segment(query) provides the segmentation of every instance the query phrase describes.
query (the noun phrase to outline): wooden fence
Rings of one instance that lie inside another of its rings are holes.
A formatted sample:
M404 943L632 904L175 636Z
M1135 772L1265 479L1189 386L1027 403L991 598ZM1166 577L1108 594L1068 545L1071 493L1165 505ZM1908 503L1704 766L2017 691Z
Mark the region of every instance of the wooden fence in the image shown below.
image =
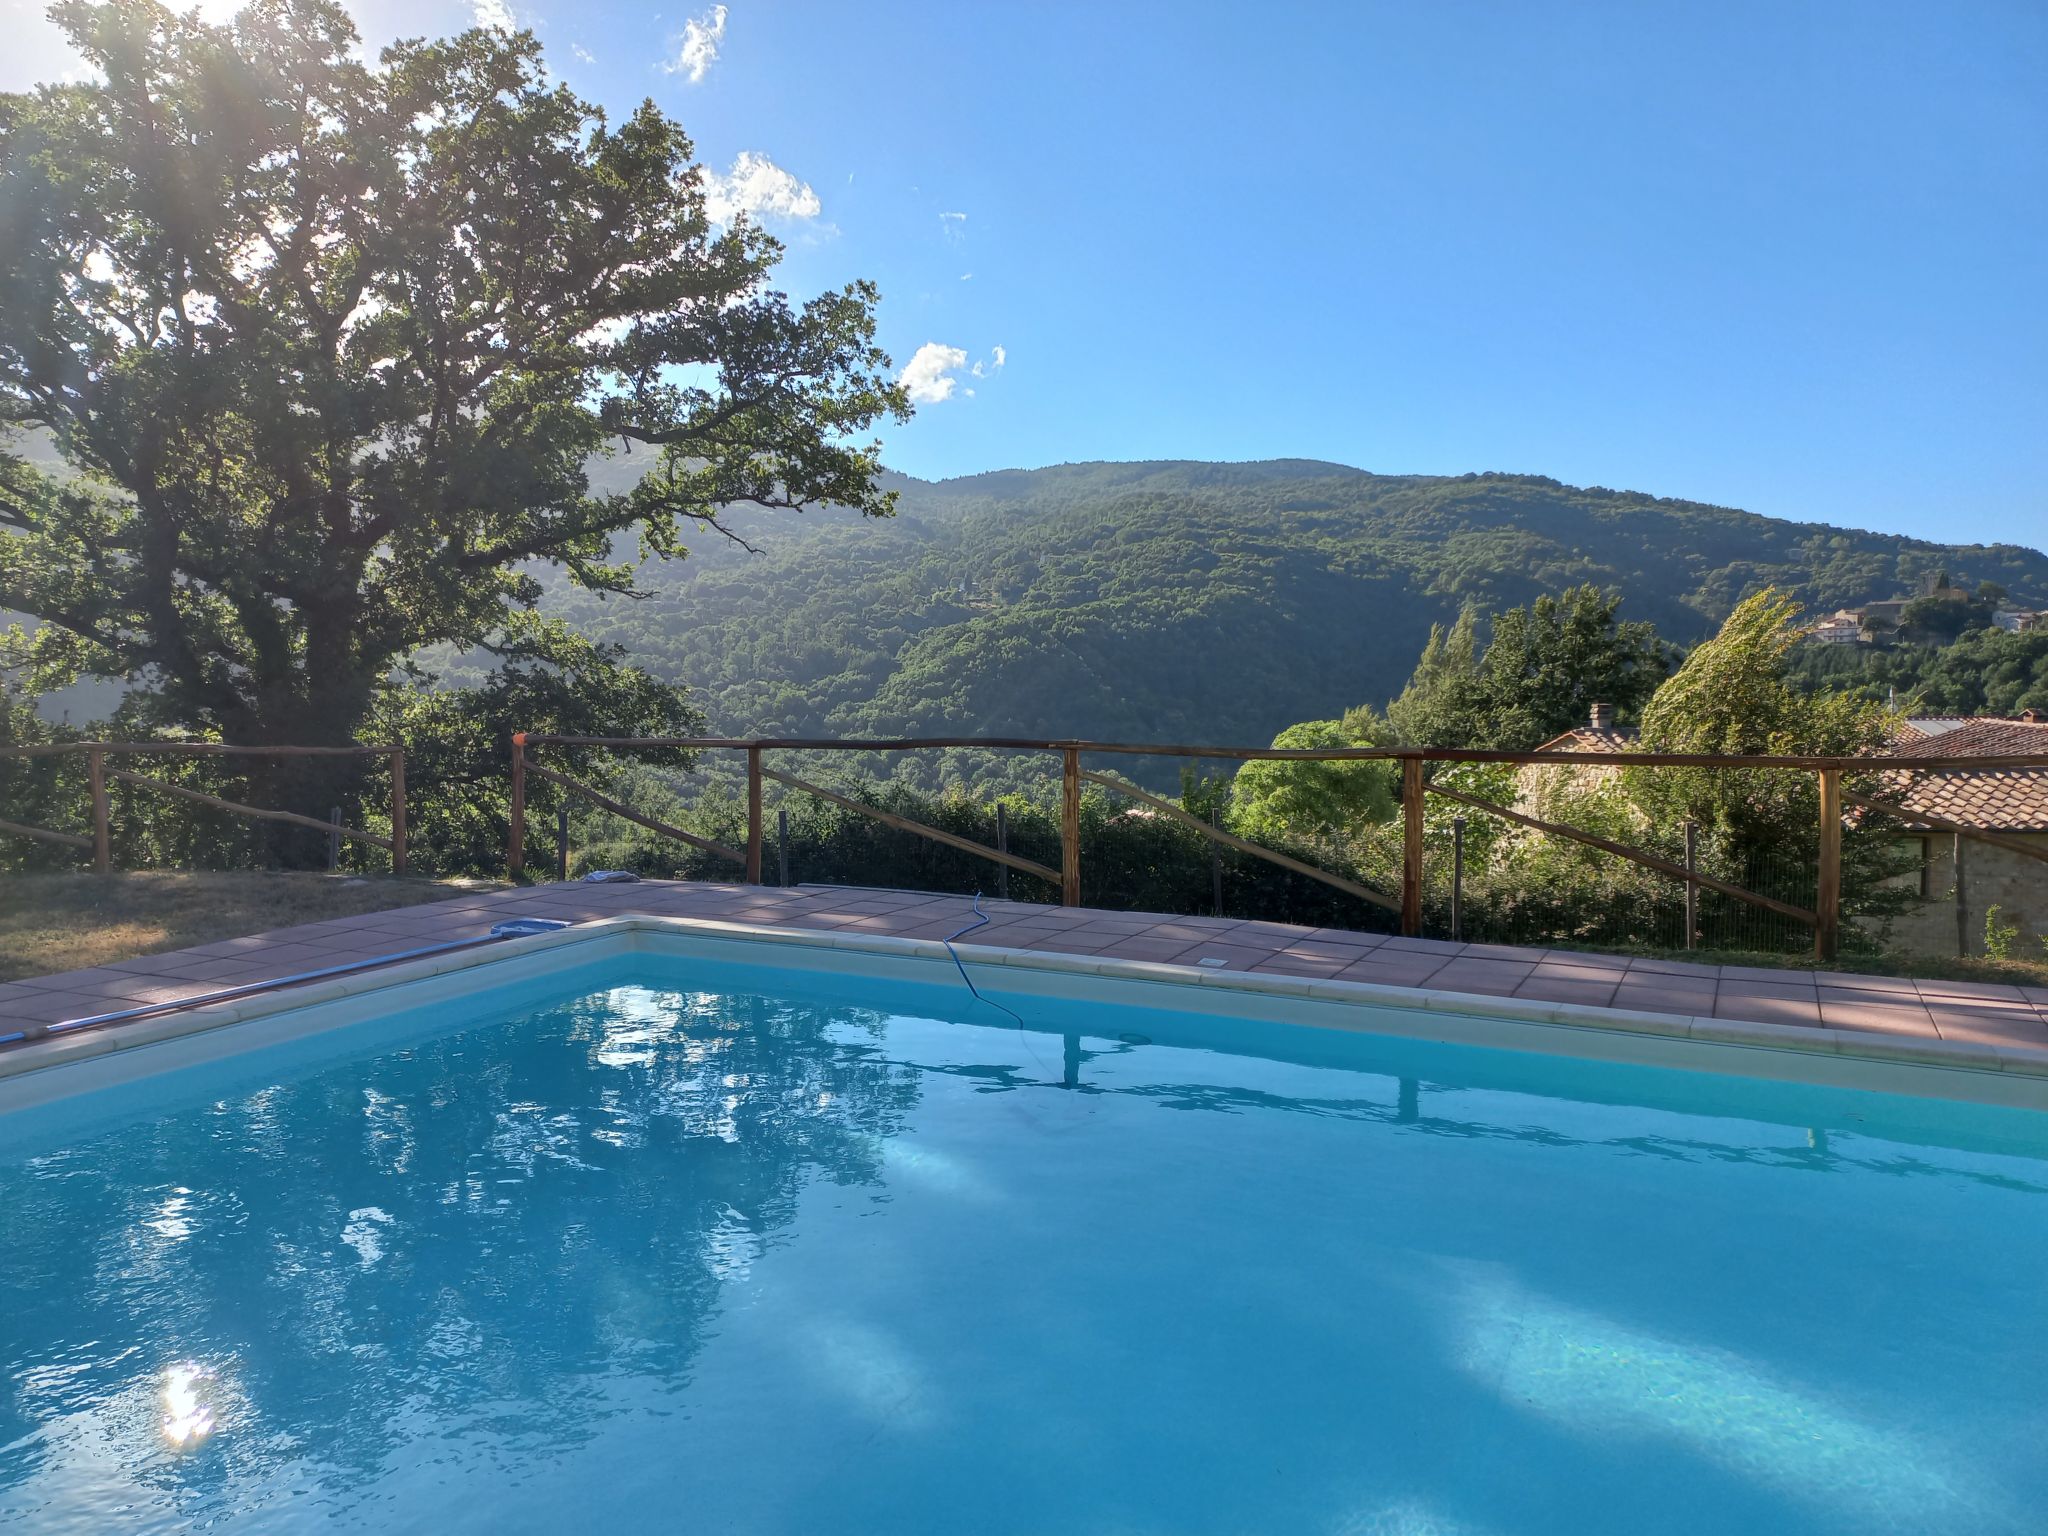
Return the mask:
M1423 916L1424 806L1428 795L1586 846L1799 922L1812 930L1817 958L1835 959L1841 936L1841 848L1843 805L1896 815L1906 826L1946 831L2048 862L2048 850L1912 811L1871 795L1844 793L1843 774L1907 771L1953 772L2048 767L2048 756L1737 757L1674 753L1529 752L1419 748L1260 748L971 737L876 739L757 738L630 738L521 733L512 736L509 874L519 876L524 864L526 776L532 772L644 827L710 851L741 866L748 884L761 884L764 835L762 792L769 779L889 825L1042 878L1058 887L1064 905L1081 903L1081 786L1093 783L1191 827L1206 838L1396 912L1403 935L1420 936ZM1776 769L1812 772L1818 780L1817 876L1812 908L1753 891L1591 831L1541 819L1429 780L1431 765L1475 763L1533 767ZM1228 833L1116 777L1082 768L1088 755L1248 761L1396 762L1401 770L1402 863L1399 892L1382 892ZM1057 753L1061 771L1061 868L1056 870L855 800L762 763L763 752L869 753L943 750L951 747ZM733 750L746 754L748 833L744 850L717 844L629 809L583 784L529 762L530 751L550 745L623 750Z
M0 758L84 757L87 763L91 837L0 819L0 832L92 851L94 868L103 874L111 870L111 839L107 781L111 779L245 817L294 825L381 848L391 854L393 873L405 873L407 862L405 752L401 746L252 746L207 742L85 742L0 746ZM390 836L386 837L295 812L243 804L109 765L107 760L160 755L180 756L321 757L388 757L391 771Z

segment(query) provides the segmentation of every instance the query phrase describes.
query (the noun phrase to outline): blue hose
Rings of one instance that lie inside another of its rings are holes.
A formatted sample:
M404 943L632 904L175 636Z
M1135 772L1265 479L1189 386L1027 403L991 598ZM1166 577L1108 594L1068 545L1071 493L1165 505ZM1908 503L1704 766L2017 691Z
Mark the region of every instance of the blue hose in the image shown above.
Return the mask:
M990 923L992 919L981 909L981 894L977 891L973 899L973 909L976 920L942 940L964 983L976 1000L1003 1011L1015 1020L1020 1029L1025 1027L1022 1017L1009 1007L984 996L972 980L953 945L953 941Z

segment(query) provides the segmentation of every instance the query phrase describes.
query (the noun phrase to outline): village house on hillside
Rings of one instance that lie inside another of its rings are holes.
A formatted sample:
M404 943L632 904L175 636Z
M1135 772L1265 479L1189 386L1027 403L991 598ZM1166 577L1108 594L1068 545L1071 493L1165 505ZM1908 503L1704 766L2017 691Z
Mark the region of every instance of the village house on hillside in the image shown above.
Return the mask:
M1901 597L1868 603L1858 608L1841 608L1812 624L1807 639L1819 645L1870 645L1902 628L1913 605L1926 602L1992 604L1988 622L1998 628L2019 634L2048 624L2048 613L2003 605L2004 591L1989 583L1974 592L1950 583L1945 573L1936 573L1917 597Z
M1815 642L1823 644L1852 645L1867 642L1869 637L1865 629L1863 615L1856 610L1841 609L1821 620L1812 627L1811 637Z

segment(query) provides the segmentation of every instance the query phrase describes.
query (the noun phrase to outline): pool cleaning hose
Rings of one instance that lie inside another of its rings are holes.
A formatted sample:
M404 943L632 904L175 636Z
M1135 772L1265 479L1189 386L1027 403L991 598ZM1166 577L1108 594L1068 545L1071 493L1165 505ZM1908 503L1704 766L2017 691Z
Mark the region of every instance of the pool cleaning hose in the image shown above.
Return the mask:
M975 999L1004 1012L1014 1019L1020 1029L1025 1027L1022 1017L1010 1008L983 995L970 977L953 945L953 941L990 923L992 919L981 908L981 894L978 890L973 897L973 910L976 920L942 940L963 981Z

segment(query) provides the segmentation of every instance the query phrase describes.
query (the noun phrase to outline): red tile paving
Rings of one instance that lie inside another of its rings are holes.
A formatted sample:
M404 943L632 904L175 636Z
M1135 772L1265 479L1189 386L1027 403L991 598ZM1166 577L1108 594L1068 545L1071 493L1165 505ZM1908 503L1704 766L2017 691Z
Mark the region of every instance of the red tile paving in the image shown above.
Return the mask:
M1216 969L1352 981L1715 1018L2048 1050L2048 988L1733 967L1418 939L1236 919L1056 908L990 900L982 905L991 922L960 941ZM472 899L332 920L0 987L0 1031L94 1014L486 934L493 924L515 915L586 919L640 913L913 937L946 937L974 923L969 901L957 896L838 887L751 888L737 885L653 881L618 885L549 884Z

